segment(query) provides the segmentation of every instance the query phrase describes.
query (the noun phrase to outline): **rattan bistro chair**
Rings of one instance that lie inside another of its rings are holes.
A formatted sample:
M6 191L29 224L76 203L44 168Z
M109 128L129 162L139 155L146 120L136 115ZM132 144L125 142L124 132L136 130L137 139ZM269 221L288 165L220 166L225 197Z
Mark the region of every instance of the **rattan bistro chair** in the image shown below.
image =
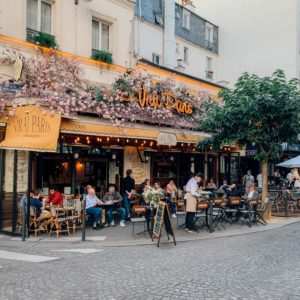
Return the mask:
M132 235L134 238L134 230L135 224L143 224L144 226L144 235L146 232L146 220L145 216L147 211L147 206L145 205L139 206L141 205L137 205L132 207L132 213L134 217L131 218L132 226Z
M181 226L185 225L183 224L179 226L179 218L184 217L184 218L186 217L185 200L183 199L178 199L176 202L176 212L177 229Z
M238 206L240 205L241 201L241 197L237 196L229 196L228 199L228 204L229 206L224 210L226 215L226 220L231 224L235 221L239 220L238 219L238 212L239 214Z

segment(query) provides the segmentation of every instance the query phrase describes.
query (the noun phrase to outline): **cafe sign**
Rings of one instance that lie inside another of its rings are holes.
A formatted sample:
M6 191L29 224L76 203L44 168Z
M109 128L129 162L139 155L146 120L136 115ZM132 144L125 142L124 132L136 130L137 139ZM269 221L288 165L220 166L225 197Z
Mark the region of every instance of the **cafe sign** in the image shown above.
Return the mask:
M176 146L177 144L177 138L175 134L168 133L164 132L159 132L157 140L157 144L159 145Z
M141 108L147 108L147 107L159 109L163 108L163 107L171 110L175 110L179 113L182 114L191 115L193 112L193 107L189 102L178 99L174 94L168 92L166 93L162 93L161 95L155 94L148 94L148 93L145 87L143 87L141 91L138 94L138 103ZM131 102L131 98L122 98L121 101L130 102Z
M42 108L31 105L27 106L18 107L15 112L14 115L9 118L7 124L5 137L4 141L0 143L0 149L9 149L22 150L46 152L56 152L61 120L61 116L57 114L45 113Z

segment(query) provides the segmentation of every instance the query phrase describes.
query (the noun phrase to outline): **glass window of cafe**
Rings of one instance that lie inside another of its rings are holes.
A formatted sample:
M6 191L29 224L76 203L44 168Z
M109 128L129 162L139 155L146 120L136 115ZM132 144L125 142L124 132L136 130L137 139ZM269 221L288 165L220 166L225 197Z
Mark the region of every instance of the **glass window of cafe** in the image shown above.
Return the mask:
M181 188L186 184L189 179L195 172L199 171L203 172L204 162L203 154L195 153L157 152L152 154L152 170L151 172L152 176L151 180L154 181L158 180L162 187L166 186L169 181L173 179L177 186Z
M116 184L117 188L119 185L119 175L122 171L123 157L122 151L120 150L103 149L95 151L95 150L76 149L76 151L69 154L64 153L44 154L39 154L36 158L36 186L44 189L45 194L47 194L49 187L54 186L60 191L66 194L75 193L82 193L85 186L88 184L95 186L96 192L102 195L106 191L109 184Z

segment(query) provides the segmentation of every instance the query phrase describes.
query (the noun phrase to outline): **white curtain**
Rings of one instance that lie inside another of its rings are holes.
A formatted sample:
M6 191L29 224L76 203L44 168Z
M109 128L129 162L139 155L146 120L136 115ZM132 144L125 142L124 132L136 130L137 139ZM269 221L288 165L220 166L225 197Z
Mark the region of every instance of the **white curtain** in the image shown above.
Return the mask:
M34 30L38 30L38 0L27 0L27 27Z
M40 31L44 32L45 33L51 34L51 5L48 3L42 1L41 4L41 26Z
M108 25L104 23L102 23L101 34L101 50L104 51L109 52L109 25Z
M92 22L92 49L99 50L99 22L94 20Z

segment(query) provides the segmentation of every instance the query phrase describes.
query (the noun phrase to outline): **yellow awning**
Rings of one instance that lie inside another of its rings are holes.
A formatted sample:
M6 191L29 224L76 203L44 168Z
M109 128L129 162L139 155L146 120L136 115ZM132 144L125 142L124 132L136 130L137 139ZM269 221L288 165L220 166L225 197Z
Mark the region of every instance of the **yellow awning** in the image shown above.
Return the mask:
M136 128L124 127L119 127L111 125L107 125L97 124L67 120L62 120L61 125L61 129L60 129L62 133L70 133L75 134L104 136L113 137L134 138L141 139L156 140L158 135L158 130L153 130Z
M61 116L56 114L52 115L49 113L45 114L41 108L32 105L26 106L18 107L14 115L7 120L6 132L4 141L0 143L0 149L8 149L21 150L45 152L56 152L61 120Z

